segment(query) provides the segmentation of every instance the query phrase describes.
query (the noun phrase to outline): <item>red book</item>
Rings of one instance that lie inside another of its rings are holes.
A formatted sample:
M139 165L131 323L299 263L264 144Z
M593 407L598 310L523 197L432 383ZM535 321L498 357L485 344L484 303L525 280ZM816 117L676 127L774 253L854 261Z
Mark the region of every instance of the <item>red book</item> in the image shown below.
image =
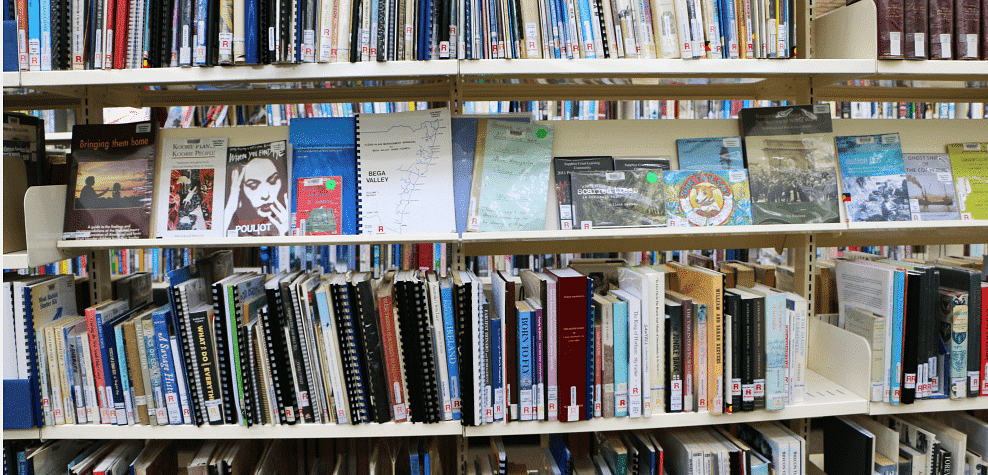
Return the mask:
M557 376L558 386L558 420L565 422L586 420L587 364L587 338L588 324L587 277L574 269L550 269L545 273L557 280L557 322L555 330L558 342Z
M982 342L980 359L981 381L980 396L984 397L988 395L988 282L982 282L981 287L981 333L980 337Z
M110 69L113 64L113 53L115 41L115 26L116 17L115 15L117 0L106 0L106 9L104 13L104 24L105 28L104 41L104 46L103 50L104 56L102 63L103 69ZM123 2L127 0L119 0Z
M505 370L506 374L505 383L505 407L509 409L506 413L507 420L518 420L519 387L518 380L518 355L517 310L515 306L516 296L516 282L511 275L505 275L503 271L496 271L492 279L492 284L496 278L504 290L504 315L502 315L502 323L505 328L505 340L503 344L505 359Z
M929 59L952 59L952 55L953 43L952 38L954 31L954 4L953 0L930 0L928 12L929 24Z
M126 0L118 0L115 15L114 41L113 52L113 69L125 69L127 66L128 42L129 23L130 19L129 14L129 2Z
M878 58L883 59L902 59L903 13L903 0L876 0L878 25L877 27L878 41Z
M389 393L395 422L403 422L407 420L407 405L402 378L403 372L401 366L399 351L399 344L394 313L393 273L389 273L377 289L378 314L380 321L381 335L385 361L387 378L389 385Z
M979 58L979 45L980 41L979 36L981 12L981 4L982 0L955 0L954 5L954 12L955 16L954 21L955 28L954 43L954 51L956 59L964 59L975 60Z
M106 387L103 366L102 355L98 338L98 333L96 317L97 307L90 307L85 310L85 316L91 356L93 365L92 372L95 385L97 389L97 401L100 417L100 421L104 424L111 424L109 410L112 406L112 402L108 407L107 402L105 389Z
M434 270L433 251L433 244L421 243L417 245L417 261L416 269Z
M904 37L904 57L907 59L925 59L928 55L928 4L927 0L904 0L904 6L903 19ZM904 117L906 114L900 111L900 116Z

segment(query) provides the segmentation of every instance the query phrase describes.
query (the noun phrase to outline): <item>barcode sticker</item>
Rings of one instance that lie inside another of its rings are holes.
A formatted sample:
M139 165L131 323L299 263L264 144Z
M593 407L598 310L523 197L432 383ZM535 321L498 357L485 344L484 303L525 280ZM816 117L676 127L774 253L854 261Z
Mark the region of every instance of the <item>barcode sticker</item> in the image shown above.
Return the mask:
M884 144L892 144L897 143L899 142L899 138L898 134L886 134L881 136L881 143Z
M856 143L859 144L870 144L874 143L874 137L872 136L860 136L856 138Z
M723 147L741 147L741 141L740 137L728 137L723 139Z
M978 34L966 34L967 53L966 58L978 58Z
M940 48L941 53L941 57L947 59L951 58L951 35L948 33L944 33L939 35Z
M980 144L976 142L970 142L968 143L964 143L963 146L963 150L966 151L979 151L980 149Z
M624 180L625 176L624 172L618 171L613 172L605 172L605 180L609 181L620 180Z
M937 177L938 181L946 183L948 183L952 182L952 177L951 173L947 172L936 172Z
M831 113L829 104L818 104L814 106L814 113L816 114Z
M746 174L745 170L741 169L742 170L730 170L728 174L729 178L732 183L736 183L746 181Z
M921 58L926 56L925 37L925 33L914 33L914 55Z
M572 219L572 205L559 205L559 209L560 219L564 220L568 220Z

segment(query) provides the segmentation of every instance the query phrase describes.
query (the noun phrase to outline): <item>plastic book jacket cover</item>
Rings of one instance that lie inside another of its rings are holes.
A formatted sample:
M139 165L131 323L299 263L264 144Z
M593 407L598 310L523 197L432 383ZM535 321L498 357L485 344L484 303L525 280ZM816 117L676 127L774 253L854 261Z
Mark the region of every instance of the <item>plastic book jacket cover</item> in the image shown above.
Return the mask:
M680 170L727 170L744 168L742 141L738 135L733 137L721 137L677 139L677 150Z
M292 145L293 186L292 221L295 235L323 235L356 234L356 142L354 118L294 118L289 127L289 140Z
M573 208L573 198L571 180L571 173L576 172L605 171L613 170L613 159L609 156L583 156L579 157L553 157L553 164L555 179L555 188L558 208L559 229L574 229Z
M664 226L666 222L665 202L663 194L664 184L661 171L644 170L638 171L574 172L570 174L572 189L574 222L582 229L628 227L655 227Z
M752 220L755 224L839 223L840 217L838 204L837 161L833 143L834 138L829 105L812 105L743 109L739 113L752 195Z
M947 148L954 176L961 219L988 219L988 143L983 142L979 143L948 144Z
M227 182L225 216L227 237L260 236L286 236L290 234L289 187L287 143L283 140L273 142L237 147L229 147L227 155Z
M228 138L204 137L195 138L169 139L162 141L162 160L157 187L157 234L161 237L193 237L222 236L223 213Z
M841 170L843 189L843 200L846 206L847 219L852 222L887 221L912 221L904 166L898 133L890 134L836 137L836 143Z
M725 171L715 170L713 171L668 171L664 173L667 220L668 226L675 227L736 225L752 225L751 213L752 205L746 170L735 170Z
M149 122L114 125L77 125L73 128L72 151L70 162L70 177L67 192L64 232L64 239L151 238L152 193L157 147L157 125Z
M907 185L907 189L910 199L910 210L914 220L928 221L933 220L951 220L960 219L949 157L947 154L903 154Z

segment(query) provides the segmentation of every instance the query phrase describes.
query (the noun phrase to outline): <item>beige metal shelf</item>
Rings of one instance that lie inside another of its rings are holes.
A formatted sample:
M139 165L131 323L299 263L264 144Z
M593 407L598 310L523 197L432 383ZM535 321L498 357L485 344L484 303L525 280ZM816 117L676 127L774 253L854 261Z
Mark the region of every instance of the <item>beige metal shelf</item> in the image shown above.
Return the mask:
M12 72L2 72L2 84L4 88L13 87L19 87L20 83L20 74L17 70Z
M24 198L25 216L23 230L7 229L7 233L24 232L26 237L27 249L19 251L3 254L3 269L27 269L78 256L85 252L80 250L64 250L57 247L56 242L60 239L64 220L64 206L66 190L66 185L28 187Z
M78 249L91 250L127 248L131 249L144 248L239 247L340 245L363 244L420 243L451 243L459 241L456 233L434 233L436 234L374 235L310 236L286 236L191 238L128 239L74 240L60 240L56 246L61 249Z
M3 430L3 440L36 440L40 438L40 430L36 428L32 429L10 430Z
M924 244L929 245L952 244L982 244L988 241L988 220L973 220L969 221L920 221L898 222L848 223L846 231L834 234L823 234L818 237L817 245L821 247L859 246L878 245L915 245Z
M375 423L354 425L341 424L258 425L249 427L236 425L205 425L201 426L187 425L151 426L141 425L119 426L89 424L48 426L40 429L41 440L56 439L83 439L97 437L116 439L225 439L348 438L462 435L462 430L458 420L439 423L428 424L418 423L391 423L379 424ZM38 437L38 430L34 430L34 438Z
M958 400L945 399L931 400L917 400L912 404L871 403L868 414L874 415L889 414L921 413L930 412L961 411L984 409L988 409L988 397L978 397Z

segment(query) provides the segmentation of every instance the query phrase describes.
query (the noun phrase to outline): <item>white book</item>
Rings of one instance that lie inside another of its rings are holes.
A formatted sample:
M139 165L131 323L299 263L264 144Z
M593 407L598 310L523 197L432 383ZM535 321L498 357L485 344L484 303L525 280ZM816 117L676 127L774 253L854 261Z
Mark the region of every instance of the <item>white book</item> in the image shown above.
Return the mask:
M656 281L662 277L662 273L649 268L653 273L646 275L644 266L635 268L622 268L618 269L620 288L640 300L641 324L641 333L642 415L649 418L653 412L664 412L654 406L664 406L663 397L658 395L665 391L658 388L664 388L664 366L656 366L658 357L663 351L664 345L657 341L660 337L657 333L657 326L664 326L664 308L660 310L655 302L662 302L664 307L664 282L659 285ZM663 287L662 300L657 293L657 286ZM661 319L657 318L661 314Z
M836 277L839 306L839 323L840 328L846 328L846 312L848 307L856 307L886 318L885 352L884 357L883 380L883 401L888 402L890 390L889 371L891 364L891 327L889 323L893 315L894 301L894 288L895 270L891 268L874 266L867 263L839 260L836 267L837 273Z
M157 237L223 237L224 211L224 201L226 186L226 163L228 139L224 137L198 137L188 138L162 139L161 159L156 187L157 195L156 202Z
M790 366L789 375L789 403L802 403L805 399L805 385L807 366L808 316L808 300L794 293L786 292L786 299L787 310L790 316L789 343L789 354L788 361Z
M13 282L3 282L3 323L2 328L3 344L5 349L3 353L4 368L3 379L20 379L18 369L18 356L21 348L17 345L15 336L17 332L14 313Z
M623 289L618 290L611 290L613 294L627 302L628 308L628 336L629 340L628 353L628 415L633 418L642 416L643 405L642 401L643 389L642 353L644 332L641 300Z

